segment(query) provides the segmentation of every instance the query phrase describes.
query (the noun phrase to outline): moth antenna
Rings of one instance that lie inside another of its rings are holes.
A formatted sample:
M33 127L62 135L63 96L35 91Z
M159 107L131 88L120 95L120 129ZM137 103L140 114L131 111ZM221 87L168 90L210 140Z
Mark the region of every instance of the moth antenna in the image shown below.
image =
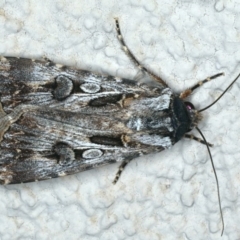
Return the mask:
M210 158L212 166L214 173L217 186L218 199L219 205L220 214L222 223L222 229L221 236L223 235L224 229L224 220L222 211L221 202L220 193L218 179L217 175L213 161L209 146L203 134L197 126L196 128L197 130L200 134L203 139L203 141L204 141L208 151Z
M200 81L192 87L188 89L187 89L181 93L180 93L179 97L182 99L185 99L186 98L193 93L193 91L201 86L206 83L212 80L221 76L226 75L223 72L221 73L219 73L212 76L208 77L204 80Z
M202 109L201 109L197 112L201 112L204 111L209 108L213 105L219 100L221 99L221 98L229 89L237 80L239 78L240 74L238 74L238 75L232 82L224 91L215 101L206 107Z

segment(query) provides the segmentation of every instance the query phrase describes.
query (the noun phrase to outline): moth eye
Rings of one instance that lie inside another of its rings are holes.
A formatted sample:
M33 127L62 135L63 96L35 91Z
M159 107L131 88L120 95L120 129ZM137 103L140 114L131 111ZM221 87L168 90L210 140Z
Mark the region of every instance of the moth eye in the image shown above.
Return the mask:
M193 104L189 102L184 102L185 105L189 111L192 110L196 109L195 108Z

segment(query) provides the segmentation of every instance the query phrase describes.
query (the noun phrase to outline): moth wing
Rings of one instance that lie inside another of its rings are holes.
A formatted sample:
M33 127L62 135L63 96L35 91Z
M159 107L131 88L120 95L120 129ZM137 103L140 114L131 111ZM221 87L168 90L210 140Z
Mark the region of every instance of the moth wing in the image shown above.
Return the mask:
M171 124L171 117L167 110L169 110L172 94L170 90L160 85L158 86L138 85L131 80L99 75L90 72L57 65L47 61L33 61L29 59L17 58L3 58L0 63L0 92L1 96L0 119L0 132L2 136L0 158L0 180L2 184L35 181L42 180L75 173L119 161L130 160L140 155L158 151L168 148L172 145L171 133L173 130Z

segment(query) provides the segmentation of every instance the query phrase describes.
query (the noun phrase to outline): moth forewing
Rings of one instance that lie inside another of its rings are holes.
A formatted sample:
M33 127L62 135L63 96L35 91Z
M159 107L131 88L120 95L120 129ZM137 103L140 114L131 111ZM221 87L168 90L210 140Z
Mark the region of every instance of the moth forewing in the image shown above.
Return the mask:
M56 65L47 61L34 61L22 58L6 58L2 59L1 63L7 64L8 67L0 77L1 105L2 103L1 113L0 132L2 137L0 158L1 164L1 183L16 183L47 179L70 174L118 161L130 160L140 155L158 151L171 147L174 142L174 130L171 119L173 118L172 101L175 97L170 89L161 85L152 87L145 85L139 86L133 81L126 79L118 80L110 76L101 76L85 71L64 67L60 68Z

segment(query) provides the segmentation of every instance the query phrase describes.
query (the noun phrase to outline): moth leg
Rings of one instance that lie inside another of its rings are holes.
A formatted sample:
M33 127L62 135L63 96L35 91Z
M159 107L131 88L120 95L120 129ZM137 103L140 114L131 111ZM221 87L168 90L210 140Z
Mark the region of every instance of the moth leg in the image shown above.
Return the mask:
M202 139L195 136L191 134L185 134L185 136L183 137L197 141L205 145L206 145L204 141ZM208 146L213 147L214 145L208 142L207 141Z
M113 184L116 184L119 179L121 174L122 174L123 171L126 166L131 160L127 160L123 161L119 167L119 169L117 173L113 182Z
M159 77L146 68L147 67L142 66L136 58L131 51L127 46L122 35L118 18L115 18L116 29L118 36L118 38L121 44L124 51L130 59L141 71L145 71L146 72L157 81L163 85L167 87L168 85Z
M199 82L192 87L188 89L187 89L180 94L179 96L181 99L185 99L186 98L191 94L192 94L193 91L204 84L205 83L206 83L212 80L221 76L222 76L226 75L222 72L223 73L219 73L215 75L208 77L205 79Z

